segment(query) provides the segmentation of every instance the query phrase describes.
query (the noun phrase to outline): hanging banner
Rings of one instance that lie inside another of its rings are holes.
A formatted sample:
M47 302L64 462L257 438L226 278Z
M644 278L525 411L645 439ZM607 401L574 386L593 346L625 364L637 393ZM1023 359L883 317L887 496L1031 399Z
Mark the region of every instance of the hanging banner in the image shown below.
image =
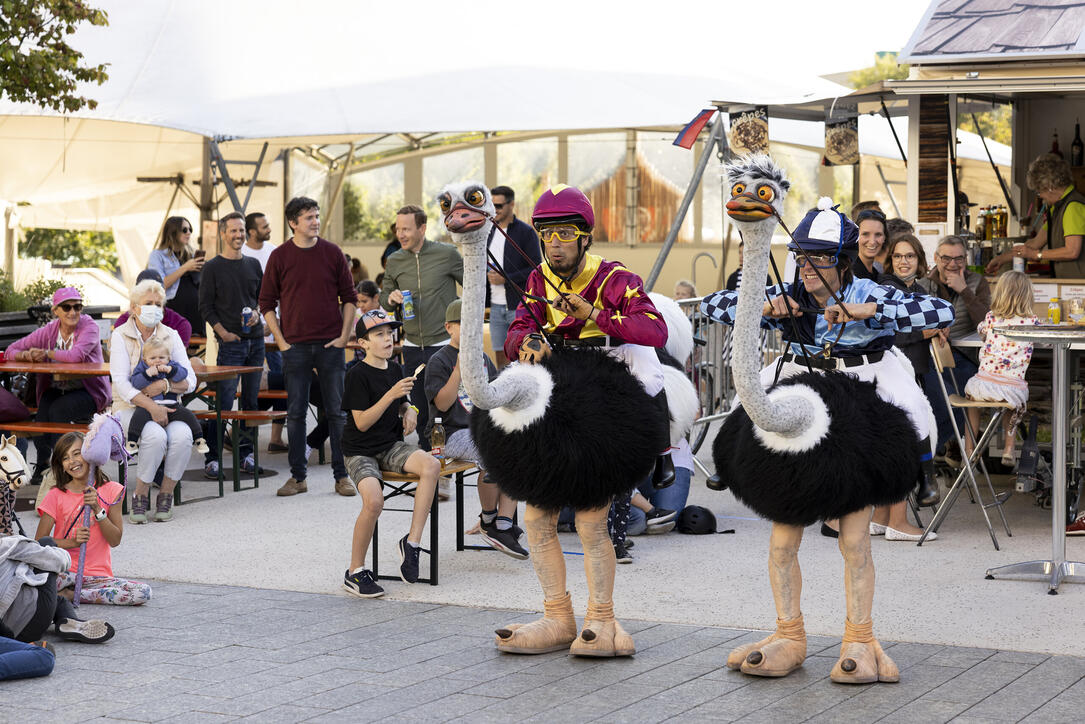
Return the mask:
M825 124L825 159L833 165L853 165L859 163L858 120L857 105L838 104L827 110Z
M769 141L767 106L755 106L748 109L739 111L729 110L730 123L729 142L732 151L737 154L744 155L768 151Z

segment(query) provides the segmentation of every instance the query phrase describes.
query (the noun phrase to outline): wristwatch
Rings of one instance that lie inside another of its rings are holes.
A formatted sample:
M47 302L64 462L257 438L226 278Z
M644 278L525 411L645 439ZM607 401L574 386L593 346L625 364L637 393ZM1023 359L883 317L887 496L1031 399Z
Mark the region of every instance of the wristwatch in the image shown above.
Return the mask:
M1043 255L1042 250L1038 250L1037 255L1037 261L1041 261Z
M104 520L107 516L107 510L103 508L99 512L95 514L95 518L98 522Z

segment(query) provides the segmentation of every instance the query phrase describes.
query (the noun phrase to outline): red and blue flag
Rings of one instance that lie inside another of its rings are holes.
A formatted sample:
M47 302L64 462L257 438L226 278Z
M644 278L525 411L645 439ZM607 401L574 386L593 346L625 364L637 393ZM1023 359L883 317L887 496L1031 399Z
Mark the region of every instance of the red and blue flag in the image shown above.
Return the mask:
M680 131L672 144L690 150L704 127L711 119L716 112L716 109L704 109Z

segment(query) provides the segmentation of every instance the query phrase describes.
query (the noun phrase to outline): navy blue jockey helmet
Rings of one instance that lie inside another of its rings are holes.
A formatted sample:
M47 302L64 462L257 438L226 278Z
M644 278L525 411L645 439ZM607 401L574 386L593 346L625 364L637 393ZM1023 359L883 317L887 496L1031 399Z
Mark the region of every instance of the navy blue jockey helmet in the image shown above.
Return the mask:
M821 197L818 202L817 209L809 211L793 232L793 239L788 245L788 249L801 256L800 249L810 255L845 256L854 261L858 254L858 226L837 209L830 197Z

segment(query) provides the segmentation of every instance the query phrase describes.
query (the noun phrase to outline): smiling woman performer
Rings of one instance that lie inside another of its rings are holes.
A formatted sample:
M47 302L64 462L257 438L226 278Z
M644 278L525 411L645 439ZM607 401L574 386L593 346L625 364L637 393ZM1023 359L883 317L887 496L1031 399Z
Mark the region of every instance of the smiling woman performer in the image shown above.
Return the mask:
M80 291L73 287L64 287L54 292L52 310L56 318L44 326L10 345L5 352L6 358L26 362L103 363L100 331L96 322L88 315L81 314L84 306ZM89 421L94 414L105 409L109 404L111 392L108 378L103 376L69 379L59 379L47 374L37 374L37 421L70 423L80 421ZM51 434L34 438L37 451L37 460L30 484L39 484L49 466L53 447L59 435Z
M857 259L853 269L853 273L856 278L876 280L884 270L883 262L885 247L888 237L888 233L885 214L877 209L864 209L855 216L858 232L858 246Z
M792 283L766 289L771 301L764 304L763 323L781 329L789 350L761 371L761 384L768 389L777 377L782 379L807 371L807 363L815 370L839 370L876 384L879 397L905 410L920 439L920 481L929 483L934 474L929 434L929 408L922 392L893 349L895 333L947 327L954 317L952 304L939 298L908 293L853 276L860 247L857 226L835 209L830 198L821 198L817 209L809 212L796 229L788 250L795 252L798 262L797 279ZM738 293L722 290L705 297L700 308L713 319L733 326ZM794 319L789 319L788 304Z

